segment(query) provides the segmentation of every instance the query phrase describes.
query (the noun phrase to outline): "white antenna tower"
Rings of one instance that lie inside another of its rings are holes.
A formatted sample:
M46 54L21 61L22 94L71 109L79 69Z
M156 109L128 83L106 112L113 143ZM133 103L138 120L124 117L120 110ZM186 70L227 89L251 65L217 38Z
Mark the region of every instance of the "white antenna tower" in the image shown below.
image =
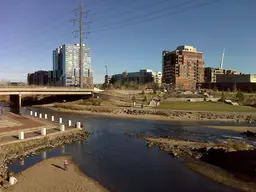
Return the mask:
M223 69L224 59L225 49L224 47L221 59L220 68L221 69Z

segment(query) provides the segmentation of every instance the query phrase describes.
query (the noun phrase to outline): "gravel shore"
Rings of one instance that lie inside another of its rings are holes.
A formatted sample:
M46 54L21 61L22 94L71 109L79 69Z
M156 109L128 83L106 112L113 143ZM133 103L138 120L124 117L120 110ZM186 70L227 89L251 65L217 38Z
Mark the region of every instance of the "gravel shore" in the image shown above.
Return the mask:
M106 106L89 106L76 104L66 103L59 103L49 108L59 111L67 111L67 110L75 112L80 112L96 114L105 115L126 115L127 117L132 116L138 116L142 117L144 116L149 117L154 116L163 118L171 120L179 120L181 119L191 121L200 121L204 120L209 121L216 121L241 122L252 123L256 122L256 113L248 112L234 112L202 111L180 110L165 109L145 108L116 107Z
M10 192L69 192L75 192L73 191L80 192L99 192L108 191L101 186L101 185L89 178L85 174L81 173L77 166L71 161L71 157L60 157L48 159L37 164L17 175L18 183L3 191ZM69 168L67 172L63 168L64 159L68 159L69 163Z
M168 121L177 122L180 124L188 125L192 125L203 128L220 129L225 130L229 130L237 132L244 132L249 131L256 132L256 128L252 126L247 125L241 126L235 122L233 121L237 121L234 119L226 119L228 118L218 119L220 118L215 119L215 116L213 119L209 118L210 119L204 118L194 118L191 114L191 118L187 118L187 117L182 115L172 116L172 119L168 116L151 114L136 114L116 113L116 114L109 112L110 113L103 112L99 112L83 110L76 110L66 109L60 108L50 107L50 109L57 111L69 113L74 113L82 115L97 115L114 118L141 119L149 120L162 121ZM223 123L230 122L228 123L233 122L235 126L217 125L213 126L205 125L200 124L200 122L225 122ZM223 114L221 113L215 112L212 114L216 114L219 116ZM184 112L194 114L199 113L200 112ZM244 114L242 113L233 113L236 114L240 118L239 114ZM245 119L246 115L243 115L241 119Z
M158 146L161 151L167 152L174 157L177 158L181 157L186 166L199 173L209 178L242 191L251 192L256 192L256 175L255 168L256 150L254 146L247 143L246 141L229 139L225 140L220 140L214 143L210 142L199 142L180 140L170 138L152 137L140 135L136 136L147 141L147 146L149 147ZM135 136L131 135L127 134L129 136Z

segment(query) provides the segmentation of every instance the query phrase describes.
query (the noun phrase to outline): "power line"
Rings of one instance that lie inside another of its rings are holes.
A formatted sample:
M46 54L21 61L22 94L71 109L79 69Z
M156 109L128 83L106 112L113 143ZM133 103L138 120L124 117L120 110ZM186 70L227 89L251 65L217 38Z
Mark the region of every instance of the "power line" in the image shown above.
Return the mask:
M29 30L23 33L28 34L24 41L20 42L18 46L20 46L24 47L24 44L21 42L25 42L26 45L29 42L34 41L34 39L36 39L31 37L31 32L36 32L40 31L41 32L37 33L37 38L42 35L47 34L47 32L52 30L56 28L56 27L63 26L66 22L66 18L57 24L55 23L46 28L47 27L45 27L48 22L48 21L42 24L42 26L45 26L41 28L36 28L36 30ZM101 2L108 2L105 0L97 0L99 1L94 1L88 4L87 7L89 6L98 5L100 1ZM18 34L14 36L13 35L12 40L6 42L8 43L5 44L10 44L10 43L13 39L13 38L21 36ZM58 16L61 18L63 18L63 16L67 16L66 12L65 14L61 15ZM92 13L91 15L93 15ZM130 2L129 3L130 5Z
M110 7L106 9L107 8L103 9L109 11L114 10L119 7L120 7L120 5L124 6L125 5L130 5L135 2L131 2L129 1L126 0L122 1L118 3L113 3L115 5L115 6ZM90 15L90 16L105 15L105 12L95 12L91 14ZM111 4L107 4L109 5L112 5L112 3Z
M56 27L60 28L58 27L67 27L63 24L67 23L67 21L66 19L63 23L63 21L56 25L56 24L50 28L44 30L39 33L37 33L37 37L35 38L30 37L32 36L28 37L27 36L27 41L26 39L26 37L24 41L19 41L19 44L16 45L15 48L24 47L24 45L27 45L32 42L35 42L40 39L40 38L45 36L49 30L52 30L56 28ZM13 47L8 48L10 49L6 49L3 51L8 52L12 52L13 48Z
M24 51L19 52L20 54L24 54L33 52L34 53L37 49L42 48L40 49L45 48L46 48L49 46L46 44L38 43L38 45L37 46L33 46L33 48L29 47L29 48L22 50ZM63 32L61 33L55 34L56 36L60 36L66 34L67 34L66 30L63 34ZM28 63L26 62L17 63L21 66L24 66ZM50 37L49 40L52 39L57 38L54 36L52 37ZM28 61L31 60L30 58L26 57L28 60ZM30 56L36 55L34 54L30 54ZM50 51L49 54L50 56Z
M29 43L37 41L39 39L38 37L44 36L49 31L53 30L62 26L67 23L67 19L66 18L57 24L50 25L50 27L48 28L44 27L40 28L38 28L35 30L30 30L25 33L29 35L26 38L21 41L19 41L19 44L15 46L17 47L15 48L20 47L24 47L25 44L29 45ZM97 0L99 1L94 1L88 5L90 6L98 4L100 2L106 2L106 0ZM36 32L40 30L37 29L41 29L40 32L38 33L37 34L36 38L34 38L31 36L31 32ZM9 50L7 50L5 48L5 52L10 51L10 52L12 51L12 47L11 46ZM43 26L44 26L48 23L47 22L42 25ZM10 44L11 40L8 43L8 40L6 44ZM17 38L19 35L20 34L17 34ZM61 14L60 16L62 18L63 18ZM8 56L8 53L7 55L4 56ZM65 15L67 15L66 12ZM64 17L64 14L63 15Z
M24 34L27 34L27 38L26 37L24 41L25 42L27 42L32 39L31 36L31 32L36 32L41 31L41 32L36 34L36 37L41 34L47 34L45 33L54 29L59 26L63 26L63 24L67 23L68 17L71 17L68 15L67 17L67 12L57 16L60 18L65 18L60 21L60 22L56 24L55 21L51 26L50 24L48 29L48 27L46 27L49 22L48 21L41 24L43 27L39 28L34 29L36 30L31 30L31 29L24 32ZM89 6L93 6L98 4L100 2L105 1L107 0L100 0L96 1L94 0L94 1L88 4L87 7ZM6 44L10 44L13 40L13 38L20 37L20 34L17 33L17 34L13 36L10 40L6 42ZM28 0L23 0L26 1ZM28 39L28 41L26 40L27 39Z
M221 0L216 0L216 1L209 3L211 2L205 3L201 3L201 5L196 5L192 7L189 7L169 13L160 15L156 17L150 18L145 19L137 22L127 23L122 24L124 25L115 26L117 27L112 27L102 30L90 31L94 33L101 32L102 32L115 29L120 28L127 26L129 26L135 24L142 23L158 19L168 16L170 16L176 14L181 13L185 11L194 9L202 7L219 1ZM30 48L26 50L29 52L34 51L38 48L40 47L40 48L44 47L45 44L40 44L37 46L33 46L33 50ZM63 33L59 34L55 34L59 36L64 34L66 33ZM49 38L53 38L55 37L51 37ZM21 63L20 65L22 65Z
M185 11L188 11L192 9L196 9L202 7L215 3L222 0L216 0L213 2L214 1L203 3L202 3L189 7L173 12L159 15L159 16L154 17L150 18L147 18L141 21L133 22L131 22L125 23L125 21L121 22L124 24L113 27L107 27L104 29L102 29L90 31L90 33L96 33L100 32L107 31L124 27L129 26L136 24L143 23L150 21L159 19L170 16L176 14L181 13ZM141 17L139 18L144 18L142 17ZM172 8L174 8L173 6Z
M191 7L188 8L174 12L158 16L159 17L156 17L145 19L141 21L129 23L125 23L122 25L116 26L115 28L111 27L113 28L109 28L102 30L100 30L90 31L94 33L98 32L102 32L115 29L120 28L127 26L129 26L133 24L136 24L145 22L157 19L161 19L160 18L168 16L174 14L180 13L185 11L189 9L191 9ZM38 44L38 46L33 46L33 50L35 50L35 48L44 47L45 44ZM56 34L56 36L60 36L66 34L65 32L63 33ZM21 53L26 53L26 49L23 49L23 52L18 52ZM28 51L29 53L31 50L31 48L27 49ZM200 5L197 5L193 7L195 7L195 8ZM204 4L199 7L205 6ZM48 38L51 39L55 37L53 37ZM221 0L217 0L219 1ZM208 2L207 4L209 4Z
M114 22L104 25L98 27L95 29L107 27L120 24L120 23L123 24L124 22L136 20L141 18L151 16L155 14L161 13L165 11L168 11L173 9L178 8L190 3L194 3L196 1L194 0L186 0L185 2L177 4L173 6L162 9L148 13L146 13L146 14L134 17L120 21Z
M119 13L118 13L118 16L125 15L130 14L128 13L133 13L133 12L141 10L152 7L156 5L159 5L163 3L167 3L169 1L165 0L162 0L158 1L154 1L154 3L148 4L148 5L136 8L133 9L125 12ZM117 15L117 14L111 14L107 16L109 17L107 18L112 17L116 17ZM128 2L127 0L125 4L130 4L129 0ZM96 15L101 15L100 13L96 13ZM104 12L103 14L105 15ZM115 6L114 8L116 8ZM94 13L93 15L95 15Z

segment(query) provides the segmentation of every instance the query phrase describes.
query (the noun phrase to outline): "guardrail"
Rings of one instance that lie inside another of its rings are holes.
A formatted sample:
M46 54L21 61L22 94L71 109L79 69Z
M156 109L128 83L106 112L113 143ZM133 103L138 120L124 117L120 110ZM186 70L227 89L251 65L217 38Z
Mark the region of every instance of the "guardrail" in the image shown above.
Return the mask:
M26 91L33 90L73 90L71 91L76 90L93 90L93 88L87 88L71 87L0 87L0 91L17 90L28 90Z
M32 86L28 85L10 85L12 86L8 85L0 85L0 88L67 88L74 89L78 89L81 87L74 87L58 86L38 86L30 85ZM84 87L83 89L85 89Z

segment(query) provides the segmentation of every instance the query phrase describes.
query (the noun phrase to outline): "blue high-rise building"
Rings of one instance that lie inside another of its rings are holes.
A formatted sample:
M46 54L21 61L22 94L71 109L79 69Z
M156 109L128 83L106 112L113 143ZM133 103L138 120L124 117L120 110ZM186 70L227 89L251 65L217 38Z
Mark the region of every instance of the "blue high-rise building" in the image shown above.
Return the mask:
M66 44L62 46L53 51L53 78L52 76L53 81L56 85L69 86L79 86L80 79L79 54L80 48L79 44ZM83 76L84 86L88 86L88 84L92 84L93 82L93 71L91 65L91 52L90 48L84 45L84 57Z

